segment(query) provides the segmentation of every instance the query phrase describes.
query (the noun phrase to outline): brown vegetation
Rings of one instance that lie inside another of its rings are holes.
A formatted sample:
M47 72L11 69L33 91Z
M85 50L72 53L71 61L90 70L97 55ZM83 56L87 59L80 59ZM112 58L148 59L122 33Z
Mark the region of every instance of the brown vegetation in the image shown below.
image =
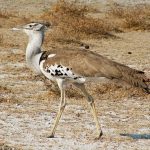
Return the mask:
M42 20L47 22L51 22L54 26L52 32L49 32L45 42L45 46L49 46L49 43L52 44L52 41L58 45L59 41L60 43L65 45L69 43L70 44L75 43L80 44L80 40L90 38L100 38L109 37L112 35L112 31L114 32L118 30L128 28L133 29L141 29L145 30L149 29L149 24L148 20L150 15L150 7L149 5L127 6L122 7L121 5L115 4L111 5L108 15L102 18L94 18L88 14L94 10L90 6L80 5L79 3L60 0L52 6L52 8L44 12L41 16L37 16L37 20ZM4 24L0 26L9 28L14 27L17 25L29 22L32 19L22 17L19 15L14 15L14 12L0 11L0 20L3 20ZM0 46L5 47L14 47L19 46L14 43L8 41L1 33L0 38ZM104 91L108 91L112 89L116 89L120 90L121 89L117 86L106 89L106 84L104 88L97 92L105 96L109 93ZM11 61L16 60L15 57L23 59L21 58L23 57L22 53L20 58L18 55L13 56L7 56L7 60ZM115 20L116 18L119 19L119 23L114 21L116 23L110 23L110 20ZM74 92L70 92L69 96L75 96L77 92L73 91ZM6 60L5 56L2 57L1 62ZM121 93L124 91L120 91L117 95L124 96ZM125 93L126 97L129 93ZM79 93L78 96L83 97Z
M47 79L41 79L25 65L25 53L24 49L28 39L26 35L19 32L12 32L10 28L29 23L30 21L40 21L45 20L54 23L54 29L46 32L46 41L44 50L48 50L56 48L61 50L60 47L66 48L75 47L75 41L79 47L80 41L90 43L90 50L105 56L118 62L126 64L133 68L139 69L149 73L149 49L150 45L149 40L150 37L149 32L143 32L142 30L148 30L148 14L145 13L146 25L144 29L138 25L134 26L126 26L127 21L124 16L118 16L123 14L122 9L125 11L126 6L113 6L114 10L107 5L105 8L105 12L102 10L104 6L97 6L97 3L90 6L84 6L77 3L71 3L69 0L65 2L60 1L49 9L46 2L36 1L29 2L24 0L20 1L14 0L13 3L2 0L2 8L7 8L7 11L0 11L0 64L1 73L0 94L1 116L1 129L0 149L10 150L25 149L50 149L54 149L70 147L70 149L84 149L85 145L93 149L116 149L114 148L123 149L148 149L149 146L147 140L139 139L136 140L129 137L123 137L119 134L131 133L143 136L149 131L149 126L148 117L150 95L144 93L142 90L130 87L126 89L122 88L122 85L109 82L95 83L89 83L85 86L95 100L97 113L104 132L104 138L100 141L94 141L95 136L94 123L87 103L84 96L78 89L70 88L66 91L66 98L67 106L61 119L59 127L55 139L47 139L58 108L60 94L56 88L52 86L51 82ZM97 39L99 38L110 37L111 33L120 37L120 39ZM40 7L49 10L41 13L42 9L36 9ZM127 33L115 33L120 30ZM141 30L140 32L132 32L137 29ZM91 7L98 8L94 12ZM33 20L30 19L30 15L32 15ZM24 6L29 9L24 9ZM25 15L29 18L24 18ZM13 11L15 9L17 13Z
M87 15L90 11L90 10L89 6L81 5L80 4L75 2L71 2L60 0L54 5L53 5L51 9L45 12L41 15L40 19L44 19L44 20L52 22L54 25L54 29L52 33L50 34L49 38L59 41L67 41L65 42L72 41L76 41L81 39L94 37L96 38L103 37L107 37L111 35L111 34L108 32L112 30L111 26L108 24L106 20L104 20L97 18L93 18Z
M59 0L58 2L54 4L51 8L47 10L39 17L39 14L34 20L50 22L54 25L52 32L49 32L45 41L45 45L49 47L49 40L53 41L57 43L66 44L75 43L80 44L80 40L94 38L103 38L114 37L113 32L123 31L127 29L136 30L140 29L141 30L150 30L150 5L146 5L124 6L115 3L111 5L109 10L105 13L103 17L93 18L90 14L95 9L90 6L85 5L75 2L71 2L63 0ZM13 27L17 25L28 23L32 21L31 18L22 17L22 16L15 12L10 12L2 10L0 12L0 23L1 21L0 27L9 28ZM2 45L2 37L0 37L0 42Z
M0 14L0 18L4 18L7 19L11 16L12 16L10 13L9 15L7 11L2 11L1 9Z
M127 6L122 6L118 4L117 5L116 3L112 5L110 10L109 14L111 14L111 17L115 17L119 19L121 23L120 26L122 28L126 28L136 30L138 29L143 30L149 30L150 28L150 5L147 4L143 5Z
M126 6L122 7L122 6L118 4L114 4L110 6L110 10L106 11L105 17L100 18L96 18L89 15L93 10L92 7L86 5L82 5L76 2L71 2L63 0L59 0L57 3L52 6L52 8L44 12L38 19L41 19L53 23L54 27L53 31L49 34L47 39L50 40L57 42L65 43L79 43L80 40L90 38L101 38L116 37L111 34L114 32L123 31L127 29L138 30L138 29L143 30L149 30L150 28L150 5L144 5ZM44 43L48 44L48 40Z

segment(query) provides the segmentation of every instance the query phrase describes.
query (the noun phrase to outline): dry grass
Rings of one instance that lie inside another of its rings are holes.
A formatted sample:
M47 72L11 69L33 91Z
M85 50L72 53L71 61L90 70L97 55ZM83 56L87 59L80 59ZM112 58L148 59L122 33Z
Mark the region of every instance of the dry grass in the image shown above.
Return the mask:
M106 20L104 20L96 18L89 17L87 14L91 11L90 10L89 6L80 5L79 3L66 1L62 0L60 0L54 5L53 5L51 9L43 13L40 17L40 18L53 23L54 25L54 31L49 34L49 38L47 39L50 39L61 42L69 42L76 41L76 42L81 39L89 38L94 37L94 38L105 37L109 37L111 34L108 32L112 30L111 26L108 24Z
M19 45L17 43L13 43L15 42L9 39L7 39L8 37L2 33L0 33L0 47L7 48L8 48L12 47L10 48L14 47L18 47ZM6 56L4 56L0 61L0 62L5 59L4 57Z
M109 83L100 84L98 83L90 83L86 85L88 91L94 98L102 100L110 99L116 101L122 100L128 98L135 97L133 98L138 98L149 99L150 97L150 95L144 92L142 89L134 87L128 86L130 87L122 86L121 86L117 84L109 82ZM85 98L82 92L78 89L73 86L68 89L67 89L66 93L66 97L70 99L70 98L72 99L73 98L78 100L79 99L84 99L85 101ZM47 93L43 96L43 95L39 98L38 96L38 99L44 99L42 100L47 99L50 97L57 98L55 97L59 98L60 94L60 92L57 86L52 88L50 85L44 85L48 87L47 88L48 93Z
M0 47L6 47L4 48L13 47L17 47L19 46L17 42L16 44L12 39L12 33L10 34L11 33L9 32L13 32L9 30L13 27L16 27L18 25L25 24L30 22L30 19L25 17L21 17L23 16L19 14L19 13L11 11L4 10L0 10L0 29L4 30L2 29L6 30L6 32L2 32L1 30L0 37Z
M1 91L0 96L0 103L5 102L9 102L11 100L3 95L5 95L11 93L11 90L6 87L2 86L0 86L0 93Z
M150 28L150 5L146 4L144 5L126 6L122 6L118 4L115 3L110 6L110 8L109 12L108 12L104 15L105 17L100 18L96 18L89 15L87 15L94 11L93 10L92 6L82 5L77 2L70 2L66 0L59 0L58 2L54 4L51 8L45 11L40 17L38 16L33 20L44 20L48 22L53 22L54 26L53 32L49 33L48 39L50 39L54 41L65 43L75 42L80 43L78 42L82 39L93 38L104 38L112 36L112 31L120 31L120 29L130 29L135 30L139 29L144 30L149 30ZM4 10L2 11L1 9L0 14L0 27L9 28L13 27L17 25L24 24L29 22L32 20L29 18L23 17L18 13ZM117 20L117 22L114 21ZM48 43L48 41L45 42Z
M38 19L41 19L46 21L51 22L54 24L53 31L48 34L48 40L49 41L45 40L45 44L48 45L50 40L58 43L59 41L61 44L80 43L80 40L94 38L99 39L97 38L101 38L116 37L112 35L112 31L115 32L122 31L127 29L136 30L149 30L150 28L150 5L144 5L126 6L122 7L121 5L115 4L111 5L109 12L105 13L105 17L100 18L96 18L89 15L93 10L91 6L82 5L76 2L71 2L63 0L59 0L57 3L52 6L52 8L44 12ZM109 14L109 16L107 15L106 14Z
M122 28L126 28L134 30L150 30L150 5L147 4L143 5L127 6L122 6L118 4L114 3L111 7L109 14L111 14L111 17L115 17L119 19L121 23L118 25Z
M30 19L25 17L21 17L23 16L19 14L20 13L4 10L0 10L0 27L3 28L1 27L6 28L10 28L20 24L24 24L30 22Z
M48 22L52 22L54 26L52 32L47 33L47 37L45 40L45 46L49 46L50 41L55 45L59 43L61 44L61 46L73 43L79 45L81 40L94 38L95 39L102 38L115 37L112 33L128 29L135 30L141 29L142 30L150 30L150 5L146 5L126 6L122 6L116 3L110 6L110 10L103 15L103 17L96 18L88 14L93 13L93 8L90 6L84 5L76 2L72 2L63 0L60 0L54 4L51 8L47 10L39 16L35 17L34 20L42 20ZM24 17L18 13L4 10L0 12L0 28L10 28L22 24L29 23L32 19ZM5 43L3 44L3 38L1 35L0 40L0 45L8 45Z
M17 148L10 146L8 146L8 145L4 143L0 143L0 150L23 150L21 148Z
M8 19L8 18L13 16L13 15L9 13L5 10L1 11L3 10L0 10L0 18L3 18Z

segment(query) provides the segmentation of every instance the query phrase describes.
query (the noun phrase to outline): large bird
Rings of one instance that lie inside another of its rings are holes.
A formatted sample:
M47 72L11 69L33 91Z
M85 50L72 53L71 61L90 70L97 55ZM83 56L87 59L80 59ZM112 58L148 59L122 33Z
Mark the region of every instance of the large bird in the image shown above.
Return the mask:
M59 110L57 114L55 122L50 134L50 138L54 137L54 136L58 123L66 105L65 94L65 90L68 84L72 84L79 88L84 94L93 114L96 125L97 133L97 137L100 138L103 134L100 126L95 108L94 100L90 94L87 91L85 87L85 83L89 81L96 81L100 79L98 78L104 77L109 79L113 79L126 82L130 84L143 89L147 92L150 92L150 90L147 83L147 79L143 71L136 70L122 64L115 62L104 57L96 53L92 52L88 50L64 50L66 49L61 50L41 51L41 47L44 39L44 34L47 28L45 24L39 23L30 23L20 27L12 29L15 30L20 30L25 32L29 36L29 41L26 50L26 58L27 64L39 74L43 74L45 76L49 79L57 82L59 88L61 93L61 98Z

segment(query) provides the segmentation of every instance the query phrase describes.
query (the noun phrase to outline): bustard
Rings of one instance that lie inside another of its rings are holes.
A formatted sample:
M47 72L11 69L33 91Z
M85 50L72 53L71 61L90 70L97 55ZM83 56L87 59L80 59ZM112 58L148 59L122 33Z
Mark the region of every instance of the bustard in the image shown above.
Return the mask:
M132 69L126 66L110 60L100 55L90 51L86 50L62 50L64 51L56 50L52 50L48 52L46 51L41 51L41 47L44 39L44 33L47 28L45 24L39 23L30 23L18 28L13 28L13 30L21 30L25 32L29 37L29 41L26 50L26 58L27 64L39 74L43 74L49 79L57 82L61 93L61 97L59 110L57 114L55 122L49 137L52 138L54 136L58 123L66 105L65 94L65 89L68 84L72 84L79 88L83 92L90 107L96 124L97 135L99 139L103 134L100 126L95 108L94 100L90 94L87 91L84 84L92 78L97 79L100 77L104 77L110 79L115 79L126 82L130 84L141 88L149 92L149 88L146 82L148 80L144 74L144 72L138 70Z

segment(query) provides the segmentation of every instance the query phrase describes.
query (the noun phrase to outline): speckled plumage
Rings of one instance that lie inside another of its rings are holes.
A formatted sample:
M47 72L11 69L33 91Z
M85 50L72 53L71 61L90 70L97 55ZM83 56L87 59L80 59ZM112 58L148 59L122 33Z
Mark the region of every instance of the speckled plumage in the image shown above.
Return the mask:
M49 52L42 52L44 53L43 57L44 57L42 65L41 69L44 70L49 68L47 67L53 68L49 71L54 74L52 74L54 80L54 77L58 78L58 77L62 78L63 79L70 79L71 83L72 82L74 81L79 83L79 82L81 78L81 83L82 83L86 82L87 78L89 80L94 77L96 78L100 77L104 77L110 79L121 80L126 82L132 85L143 88L143 89L148 90L148 86L146 83L147 80L145 76L144 72L130 68L129 67L119 63L110 60L100 55L95 53L88 50L73 50L75 49L66 50L64 49L62 54L59 50L52 50ZM58 74L60 73L55 74L54 69L54 68L62 71L60 76ZM63 67L63 69L60 69L56 67L59 66ZM50 55L54 57L48 57L49 55ZM67 68L69 69L67 72ZM51 79L53 79L52 78L48 78Z
M40 66L41 69L43 74L47 76L48 78L52 80L61 79L67 80L71 82L84 83L85 81L85 77L81 76L73 71L73 69L69 67L65 66L61 64L51 63L53 64L47 64L45 67L44 63L45 63L47 59L50 60L57 55L52 54L49 54L45 60L41 59ZM48 57L51 55L53 57Z

